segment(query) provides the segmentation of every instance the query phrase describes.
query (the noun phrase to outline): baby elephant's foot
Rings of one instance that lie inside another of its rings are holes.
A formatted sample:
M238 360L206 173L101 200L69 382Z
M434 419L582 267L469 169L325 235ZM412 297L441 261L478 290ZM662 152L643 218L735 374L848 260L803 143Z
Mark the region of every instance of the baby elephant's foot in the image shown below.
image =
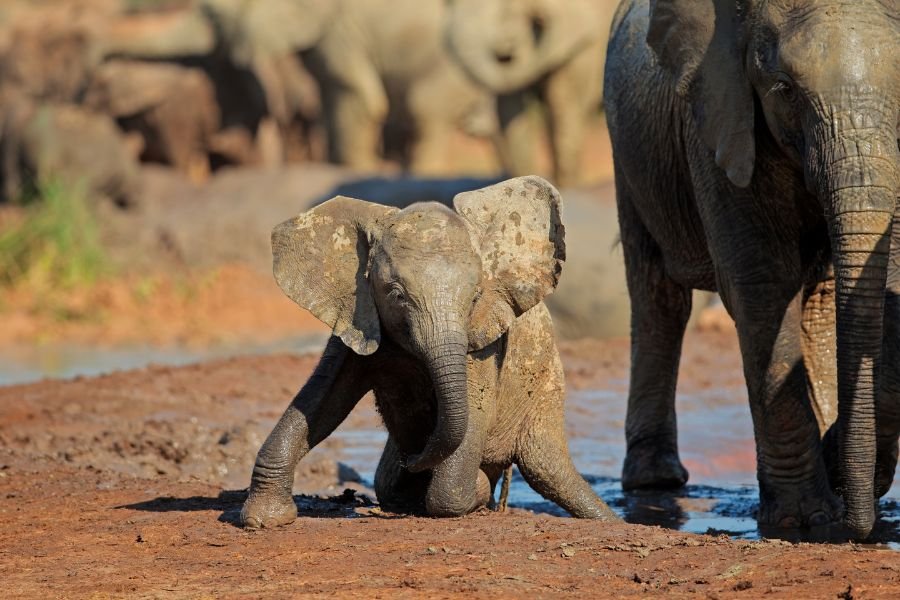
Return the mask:
M249 528L271 528L291 523L297 518L297 508L290 494L274 493L251 493L241 509L240 521L243 526Z
M479 469L474 489L468 494L464 493L466 487L458 484L440 485L433 482L426 495L426 513L433 517L457 517L465 515L488 505L491 499L492 490L487 475Z
M759 526L781 529L794 529L824 526L839 522L843 514L843 503L827 487L817 486L804 492L797 486L787 486L779 490L771 490L770 486L765 486L769 491L760 490L760 506L758 520Z
M686 469L681 462L677 451L672 443L661 443L656 439L649 439L629 447L624 463L622 477L622 486L624 490L647 489L669 489L681 487L687 483L689 475Z

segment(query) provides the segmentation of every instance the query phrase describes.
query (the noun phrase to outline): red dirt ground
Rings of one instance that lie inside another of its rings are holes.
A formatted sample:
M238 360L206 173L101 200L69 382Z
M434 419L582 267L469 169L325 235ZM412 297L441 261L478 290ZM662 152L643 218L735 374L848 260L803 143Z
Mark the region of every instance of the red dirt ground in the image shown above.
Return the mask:
M413 518L384 513L360 495L339 495L345 485L333 458L338 448L326 442L318 458L302 469L297 491L337 495L331 502L298 497L302 516L292 525L275 530L247 531L235 526L252 460L263 437L316 362L316 356L282 355L224 360L180 368L154 367L104 376L0 388L0 548L3 588L10 597L281 597L286 596L382 598L409 597L669 597L900 598L900 554L848 545L819 545L740 541L685 534L637 525L595 523L512 510L506 513L483 512L458 519ZM627 372L628 341L562 343L562 353L571 387L619 387ZM686 344L681 379L688 388L701 389L741 378L733 334L691 333ZM371 427L378 418L370 402L364 402L351 416L346 427Z

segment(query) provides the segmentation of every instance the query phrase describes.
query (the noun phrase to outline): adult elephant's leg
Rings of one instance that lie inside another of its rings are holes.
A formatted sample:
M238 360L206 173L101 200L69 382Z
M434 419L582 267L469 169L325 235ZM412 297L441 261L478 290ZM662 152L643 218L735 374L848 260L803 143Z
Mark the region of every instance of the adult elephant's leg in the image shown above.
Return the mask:
M810 400L803 354L803 269L789 214L776 229L763 201L753 198L751 191L737 192L720 190L715 200L702 204L707 230L712 232L710 248L723 301L736 322L757 447L757 471L760 488L760 507L758 519L761 525L782 528L820 525L838 520L842 512L841 502L830 489L823 456L819 428Z
M425 496L431 477L431 472L411 473L403 466L404 455L398 448L393 438L389 435L375 474L374 487L377 498L381 507L388 511L418 513L425 512Z
M629 189L617 172L616 184L622 245L625 259L626 276L631 304L631 351L632 361L626 421L627 451L622 474L623 489L680 487L688 481L688 473L679 458L675 407L675 391L683 336L691 311L691 290L677 283L666 274L661 252L632 205Z
M497 99L497 107L500 130L496 144L501 163L508 176L521 176L534 174L535 128L529 106L530 92L521 92L512 94L500 95Z
M784 282L755 282L746 280L731 285L725 300L735 317L744 365L757 448L757 467L760 490L760 525L784 528L821 525L840 519L841 505L830 489L821 448L819 429L809 397L801 343L802 293L799 286ZM764 258L754 272L770 278L775 269L783 269L784 265L768 264ZM765 252L777 256L776 246L754 245L750 247L766 248Z
M581 175L581 162L586 131L591 117L598 114L602 95L603 65L600 50L593 44L546 78L544 98L547 104L555 183L560 186L570 186L578 183Z
M461 73L457 73L446 63L441 62L434 65L433 72L411 83L407 96L408 110L414 125L414 135L408 158L408 169L414 173L421 175L446 175L454 170L454 165L448 164L449 153L448 146L454 128L455 108L457 102L464 103L468 99L462 92L467 91L468 82Z
M534 382L534 387L537 391L530 401L540 409L534 414L526 416L525 427L516 449L516 462L524 478L533 489L546 499L555 503L577 518L593 518L603 520L618 520L617 516L596 494L577 470L571 459L566 438L564 419L564 403L565 393L562 365L558 355L554 350L551 362L543 373L544 382Z
M835 285L832 273L826 279L815 284L807 293L804 299L801 326L803 359L807 374L809 392L820 435L824 436L837 418L837 383Z
M898 458L898 437L900 437L900 216L895 215L891 245L890 263L885 301L884 340L882 354L882 381L876 401L876 420L877 452L875 478L875 497L879 498L887 492L893 482Z
M352 352L339 338L332 336L312 376L295 397L259 451L253 471L249 495L241 512L241 521L247 528L272 527L289 523L295 519L297 513L292 494L295 466L308 452L327 437L346 417L359 400L370 388L364 358Z
M373 113L359 93L352 89L343 88L335 91L331 105L326 108L328 115L328 126L329 158L332 162L361 170L374 170L379 164L378 148L380 144L383 115Z

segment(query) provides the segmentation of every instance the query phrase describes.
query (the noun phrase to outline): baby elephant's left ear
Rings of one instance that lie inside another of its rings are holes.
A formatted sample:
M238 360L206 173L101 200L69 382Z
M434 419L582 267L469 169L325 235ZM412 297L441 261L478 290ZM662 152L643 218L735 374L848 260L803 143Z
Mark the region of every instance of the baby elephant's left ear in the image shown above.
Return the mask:
M482 349L505 333L517 317L536 305L557 286L565 255L564 228L562 221L562 201L558 192L548 181L536 176L514 178L480 190L458 194L454 199L454 208L467 222L475 248L482 260L482 293L474 305L470 318L469 342L472 350Z

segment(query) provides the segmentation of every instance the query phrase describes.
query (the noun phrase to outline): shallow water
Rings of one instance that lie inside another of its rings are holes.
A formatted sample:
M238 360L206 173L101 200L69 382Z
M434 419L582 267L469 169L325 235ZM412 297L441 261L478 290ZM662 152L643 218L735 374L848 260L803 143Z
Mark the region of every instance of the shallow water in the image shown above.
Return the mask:
M570 390L566 415L570 449L575 465L601 497L627 521L698 533L723 534L747 540L762 537L755 520L758 502L752 425L744 387L715 387L697 392L677 394L677 409L681 458L691 474L690 484L680 491L648 493L623 493L618 477L624 455L624 423L627 381L611 381L608 390ZM294 352L318 351L324 343L320 335L267 345L220 347L216 352L143 348L109 351L75 347L52 348L44 347L0 356L0 386L45 378L97 374L154 364L179 365L214 358L281 351ZM326 452L356 470L370 487L387 432L380 427L350 429L346 424L333 433L337 443L314 452ZM895 479L894 486L880 504L881 516L873 541L900 551L900 479ZM510 493L511 506L562 516L566 513L531 490L518 473L514 472ZM377 422L373 415L363 422Z
M152 364L179 366L209 360L235 356L285 352L301 353L310 352L319 352L327 339L327 335L315 334L264 344L224 344L211 349L206 347L199 348L136 346L112 349L75 345L38 345L0 350L0 386L4 386L32 382L47 378L66 378L107 374L115 371L139 368Z
M667 492L623 492L618 477L624 455L624 429L625 394L621 391L587 390L570 392L567 402L567 421L570 449L575 464L599 495L626 521L701 534L726 534L734 538L757 539L763 537L755 521L758 503L752 423L746 401L745 388L715 389L696 394L679 394L677 400L681 457L691 474L691 482L684 489ZM337 453L339 459L358 471L366 483L371 484L386 434L382 428L352 429L341 427L333 434L339 441L329 453ZM900 550L900 479L895 479L894 487L880 503L881 517L872 539L872 543ZM557 506L545 500L530 488L518 472L514 470L509 499L510 506L562 516L567 514ZM801 532L781 534L790 540L827 541L828 531L812 534Z

